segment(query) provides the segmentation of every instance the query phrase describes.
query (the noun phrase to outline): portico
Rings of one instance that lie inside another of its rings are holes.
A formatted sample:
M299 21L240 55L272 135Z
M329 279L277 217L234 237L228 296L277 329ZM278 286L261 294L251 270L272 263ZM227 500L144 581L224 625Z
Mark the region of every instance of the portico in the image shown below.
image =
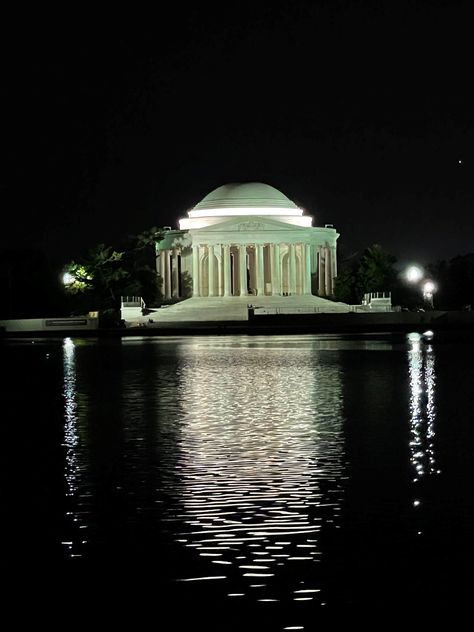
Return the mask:
M264 296L311 295L311 243L236 243L196 244L192 245L193 266L193 297L218 296L245 296L249 295ZM178 269L176 263L172 269Z
M162 284L164 299L196 298L265 297L309 297L313 296L328 297L333 296L336 273L336 243L339 235L331 225L312 227L312 219L277 189L263 183L227 184L210 193L188 213L188 217L180 220L180 230L167 230L162 241L157 244L157 268Z

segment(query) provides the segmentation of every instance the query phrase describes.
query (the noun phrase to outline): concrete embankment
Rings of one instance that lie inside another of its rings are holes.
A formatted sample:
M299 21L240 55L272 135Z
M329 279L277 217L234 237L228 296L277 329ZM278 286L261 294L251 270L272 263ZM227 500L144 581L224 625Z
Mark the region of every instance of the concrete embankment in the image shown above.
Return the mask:
M305 333L360 334L369 333L423 331L429 329L436 331L474 331L474 312L454 311L410 312L326 314L297 314L254 316L251 310L247 321L161 323L159 327L149 326L126 328L102 329L91 331L80 331L76 330L48 332L43 331L17 332L2 332L5 338L24 337L57 337L61 336L90 337L150 336L250 334L255 335Z

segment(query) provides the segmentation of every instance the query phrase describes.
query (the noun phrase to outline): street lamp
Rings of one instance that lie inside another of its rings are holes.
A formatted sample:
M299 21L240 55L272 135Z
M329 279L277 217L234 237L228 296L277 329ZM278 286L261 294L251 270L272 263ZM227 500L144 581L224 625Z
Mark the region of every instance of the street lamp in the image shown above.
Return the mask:
M75 281L75 277L71 274L69 272L65 272L63 275L63 283L65 286L69 286L72 285Z
M433 295L436 290L436 285L430 280L428 280L423 283L422 289L423 293L423 298L425 302L429 307L430 309L434 309L433 300Z
M437 288L435 283L430 279L425 277L425 271L420 266L412 265L406 269L405 274L407 281L414 285L417 285L421 290L425 306L429 309L434 309L433 300L433 296Z
M411 283L418 283L423 278L424 274L424 273L423 269L418 266L414 265L407 267L406 274L406 276L407 280Z

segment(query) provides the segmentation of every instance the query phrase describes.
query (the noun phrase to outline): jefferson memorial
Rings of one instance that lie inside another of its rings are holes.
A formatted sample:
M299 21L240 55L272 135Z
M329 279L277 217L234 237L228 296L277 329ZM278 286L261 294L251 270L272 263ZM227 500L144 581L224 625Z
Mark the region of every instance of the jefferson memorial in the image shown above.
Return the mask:
M156 244L156 262L164 299L175 303L157 311L152 315L152 320L247 320L249 306L267 310L271 313L327 312L349 312L349 305L328 300L334 294L334 284L337 273L337 240L339 235L330 223L322 227L313 227L313 219L281 192L266 183L236 183L221 186L210 193L180 220L178 231L165 227L162 240Z

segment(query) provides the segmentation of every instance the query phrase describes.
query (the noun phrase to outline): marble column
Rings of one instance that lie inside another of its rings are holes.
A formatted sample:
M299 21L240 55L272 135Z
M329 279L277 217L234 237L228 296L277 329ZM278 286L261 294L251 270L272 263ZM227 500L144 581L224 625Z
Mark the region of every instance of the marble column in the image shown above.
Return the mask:
M318 293L321 297L325 295L324 276L325 263L324 258L324 248L320 246L318 250Z
M215 296L215 266L214 245L208 245L208 288L209 286L208 296L211 297Z
M223 263L224 285L224 296L227 297L231 295L231 266L230 249L230 245L227 244L223 246Z
M272 295L277 296L281 294L281 273L280 250L280 244L273 244L272 247L273 258L272 277Z
M289 244L289 294L293 296L296 292L296 261L295 244Z
M160 275L161 275L161 268L160 255L160 251L157 246L157 244L155 244L155 269L157 274Z
M263 244L256 244L256 277L257 295L261 296L264 295L264 259Z
M328 297L331 293L331 268L330 251L328 247L325 247L325 284L325 292Z
M231 269L232 279L231 291L232 295L236 296L238 291L238 281L239 277L237 249L234 245L233 253L231 249L231 255L232 265Z
M200 295L199 260L199 245L193 245L192 248L193 272L193 297L199 297Z
M171 269L170 250L164 251L165 255L165 298L170 300L171 296Z
M172 267L172 294L173 298L179 298L179 275L178 254L178 250L174 249L172 251L171 263L172 262L171 269Z
M335 294L334 293L335 278L337 277L337 260L336 247L332 247L330 248L331 254L331 294Z
M247 270L246 249L246 245L239 245L239 265L240 287L240 296L248 296L247 275Z
M160 253L159 262L160 266L161 286L161 291L164 298L166 294L166 269L165 252L167 251L161 250Z
M311 295L311 248L310 244L304 244L304 254L303 277L303 291L305 295Z
M275 295L275 286L274 288L275 282L275 278L274 274L275 266L275 259L274 244L270 244L268 245L269 257L269 266L270 274L269 276L271 284L271 295Z
M218 289L217 296L223 296L223 249L222 245L218 245L217 248L218 252L217 256L218 270Z

